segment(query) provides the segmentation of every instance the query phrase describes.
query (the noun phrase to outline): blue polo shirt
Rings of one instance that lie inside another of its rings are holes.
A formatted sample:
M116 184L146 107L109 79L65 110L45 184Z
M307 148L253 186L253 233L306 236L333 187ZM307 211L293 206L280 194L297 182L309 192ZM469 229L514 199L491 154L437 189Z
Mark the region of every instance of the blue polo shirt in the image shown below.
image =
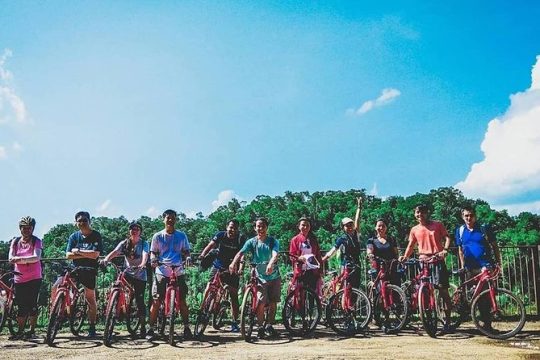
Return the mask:
M472 231L463 225L457 228L455 232L455 245L461 247L464 255L465 265L466 269L476 269L493 264L492 252L490 243L496 242L495 235L488 226L476 224Z

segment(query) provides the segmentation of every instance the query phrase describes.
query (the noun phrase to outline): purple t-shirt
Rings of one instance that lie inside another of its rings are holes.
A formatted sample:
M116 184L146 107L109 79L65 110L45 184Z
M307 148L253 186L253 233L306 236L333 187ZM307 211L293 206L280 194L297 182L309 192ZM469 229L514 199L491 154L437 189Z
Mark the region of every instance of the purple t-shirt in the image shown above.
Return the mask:
M41 261L27 264L14 264L14 270L22 274L20 275L14 275L14 282L18 284L27 282L33 280L42 278L42 274ZM33 235L33 239L28 243L23 243L18 237L12 241L10 247L10 256L32 256L36 255L35 250L38 249L42 249L42 241Z

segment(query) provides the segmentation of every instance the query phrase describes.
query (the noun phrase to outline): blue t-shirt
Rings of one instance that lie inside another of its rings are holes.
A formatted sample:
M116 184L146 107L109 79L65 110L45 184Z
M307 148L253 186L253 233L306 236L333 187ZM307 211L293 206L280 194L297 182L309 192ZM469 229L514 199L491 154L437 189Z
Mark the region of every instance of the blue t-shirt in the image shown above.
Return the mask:
M151 242L150 251L154 253L159 261L168 265L175 265L180 267L176 269L176 274L179 275L185 273L182 265L183 258L182 257L182 252L188 252L191 250L187 235L183 232L176 230L171 234L167 234L166 230L162 230L154 235ZM156 268L156 274L158 274L166 277L170 277L171 271L169 267L168 267L162 265Z
M149 248L148 243L142 239L139 239L138 243L134 247L128 246L130 241L129 239L125 239L119 243L115 249L119 254L124 255L125 259L125 267L137 267L141 265L142 261L143 253L149 253ZM143 281L147 281L147 276L146 265L145 267L132 270L129 270L126 272L135 278Z
M466 269L478 269L484 266L492 265L493 261L490 242L495 242L496 240L494 233L487 226L483 226L483 231L481 225L476 224L471 232L465 225L458 227L455 232L455 245L461 247L464 255L465 265Z
M241 250L242 253L250 252L252 255L252 262L259 264L257 267L258 277L266 281L270 281L280 277L279 269L276 263L274 266L273 271L270 275L266 275L266 268L272 256L273 251L279 252L279 244L277 240L271 237L267 237L264 242L257 239L257 237L253 237L245 242Z
M239 234L233 239L228 239L226 231L217 232L211 240L216 243L219 252L216 258L213 263L214 268L220 269L221 268L228 268L235 256L240 250L245 241L245 237L241 234Z
M71 252L72 249L77 248L83 250L97 251L101 253L103 249L103 245L102 238L99 232L93 230L89 235L85 236L79 231L75 232L69 236L66 252ZM78 266L91 267L98 268L98 259L83 258L73 260L73 265Z

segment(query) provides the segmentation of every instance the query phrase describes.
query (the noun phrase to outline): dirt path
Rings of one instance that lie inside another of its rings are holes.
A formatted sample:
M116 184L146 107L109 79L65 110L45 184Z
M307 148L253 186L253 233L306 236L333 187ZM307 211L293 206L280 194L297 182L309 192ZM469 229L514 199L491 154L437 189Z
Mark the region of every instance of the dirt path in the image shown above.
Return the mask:
M358 336L354 338L339 338L329 331L322 329L316 333L316 338L308 339L290 339L283 335L277 340L263 340L252 344L244 342L236 335L209 330L205 341L194 341L180 342L174 348L160 341L150 342L142 340L133 340L121 333L112 348L107 348L98 340L77 339L62 333L57 341L57 346L53 348L44 345L43 340L27 341L8 341L6 335L0 336L0 353L2 359L77 359L108 360L126 358L167 359L171 358L200 359L297 359L388 359L461 359L473 360L480 359L540 359L540 322L529 322L518 337L505 341L494 341L481 336L469 326L465 326L456 333L443 336L437 339L430 338L419 331L407 330L399 335L386 335L374 330L365 336Z

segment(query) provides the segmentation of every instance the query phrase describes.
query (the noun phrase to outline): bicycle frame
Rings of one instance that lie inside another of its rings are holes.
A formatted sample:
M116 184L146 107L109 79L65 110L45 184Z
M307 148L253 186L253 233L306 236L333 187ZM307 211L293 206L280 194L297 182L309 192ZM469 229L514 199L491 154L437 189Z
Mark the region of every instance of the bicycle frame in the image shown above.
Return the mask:
M178 277L175 270L180 266L173 265L169 265L161 263L159 264L165 266L172 270L166 289L164 301L165 301L164 307L166 316L170 316L172 310L169 303L166 299L169 299L170 294L173 290L177 291L175 293L174 309L178 314L180 311L180 298L181 300L180 292L180 288L177 281Z
M476 275L470 279L463 282L456 290L456 295L466 290L467 286L476 285L473 293L470 299L473 299L481 293L487 284L489 290L491 305L491 312L498 312L498 305L496 301L496 286L494 286L494 282L500 275L501 270L498 266L490 272L490 271L487 267L483 267L480 273Z
M393 298L389 295L387 290L387 286L389 282L387 278L387 261L381 258L377 257L375 259L379 266L379 270L373 284L372 292L378 291L381 295L383 306L385 310L389 309L394 303ZM392 260L390 263L390 269L392 264L397 260Z
M130 267L120 271L120 267L113 263L109 263L114 266L117 272L117 278L111 286L108 292L108 306L112 306L111 297L114 290L119 289L119 297L115 313L117 317L127 314L128 310L128 305L134 293L134 289L130 283L127 280L125 276L126 271L130 270Z
M414 311L418 309L418 301L419 295L423 290L423 288L427 287L429 296L429 309L432 310L436 309L437 307L435 295L435 287L431 280L431 269L432 265L442 260L437 256L433 256L423 260L416 260L411 264L415 264L419 263L423 265L420 271L415 277L411 279L410 287L415 286L416 290L412 292L411 303L411 307Z
M218 312L220 308L220 304L222 299L228 297L228 286L222 282L221 278L222 274L229 271L221 269L216 272L209 285L209 288L206 295L205 301L208 296L208 294L213 293L215 294L215 299L212 310L211 308L210 312L214 314ZM204 306L205 300L201 303L201 310Z

